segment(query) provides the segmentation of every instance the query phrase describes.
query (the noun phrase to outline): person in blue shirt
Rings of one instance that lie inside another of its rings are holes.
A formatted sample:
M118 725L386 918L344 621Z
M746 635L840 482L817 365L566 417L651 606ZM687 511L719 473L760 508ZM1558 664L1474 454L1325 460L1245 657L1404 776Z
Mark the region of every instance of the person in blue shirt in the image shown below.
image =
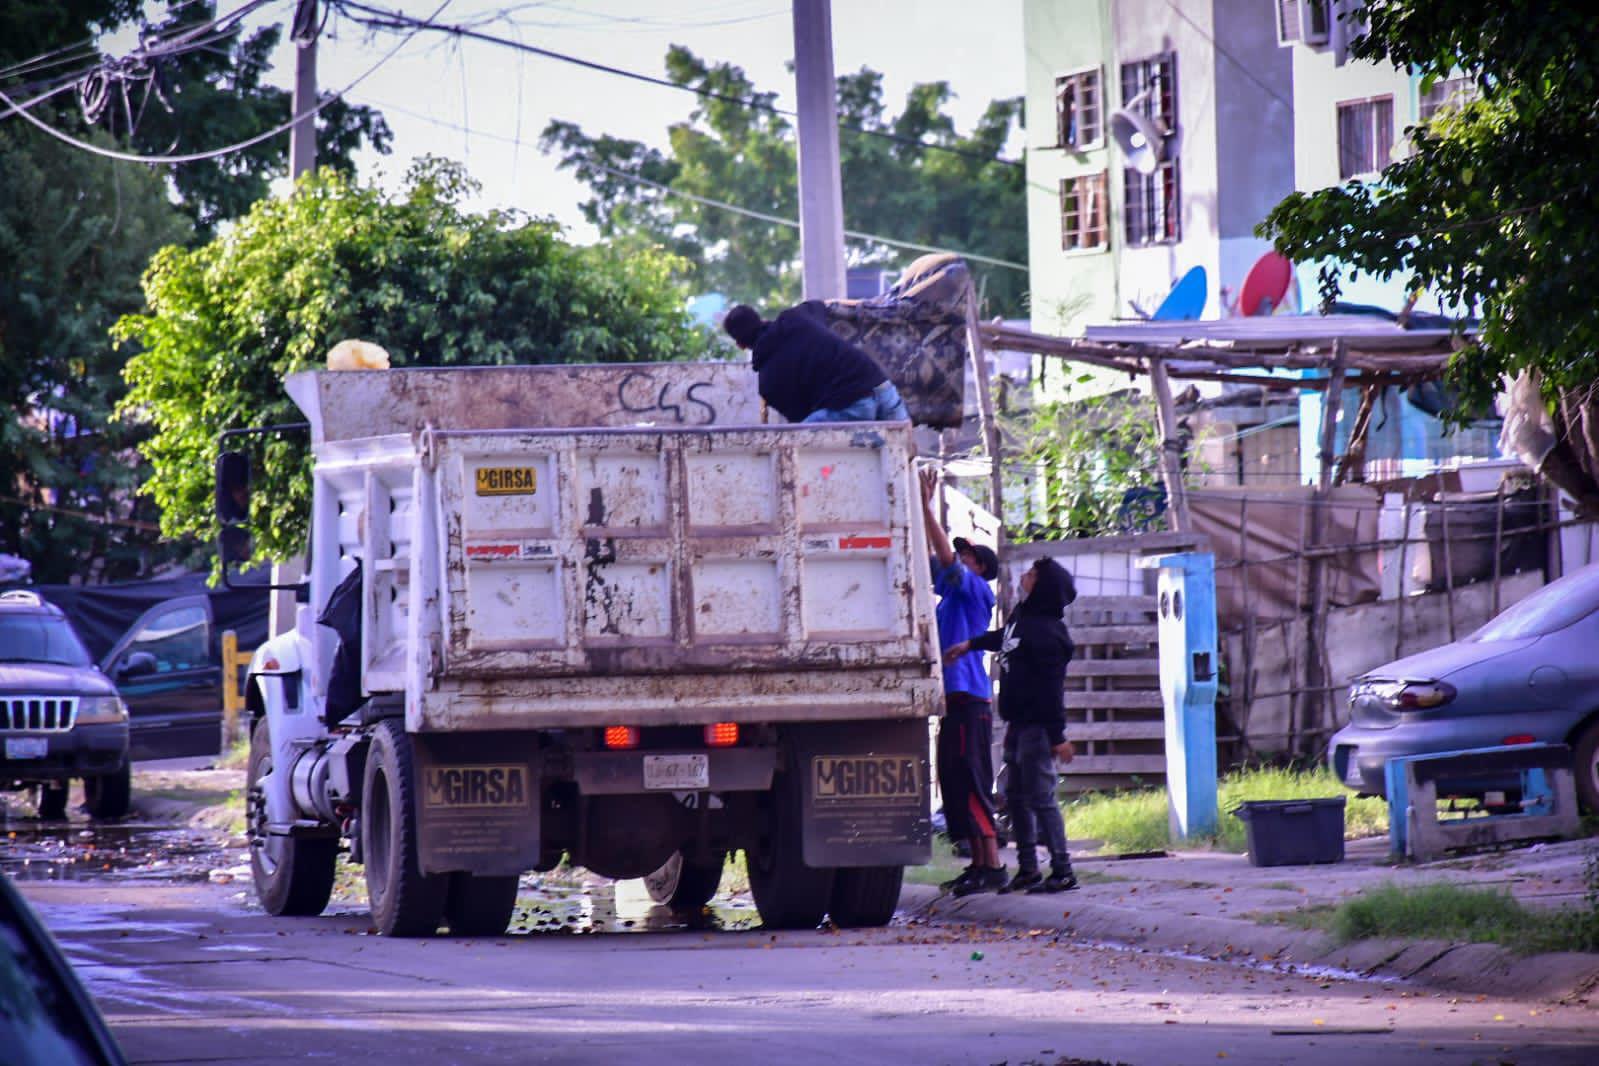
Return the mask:
M999 859L994 819L992 744L992 691L983 652L971 652L949 660L944 667L945 713L937 737L936 760L947 828L951 838L965 838L970 844L971 866L946 886L956 896L996 890L1007 884L1006 871ZM938 475L926 468L920 472L925 527L930 547L934 588L939 597L936 613L941 652L988 632L996 600L989 583L999 576L998 557L990 547L956 538L952 543L934 511Z

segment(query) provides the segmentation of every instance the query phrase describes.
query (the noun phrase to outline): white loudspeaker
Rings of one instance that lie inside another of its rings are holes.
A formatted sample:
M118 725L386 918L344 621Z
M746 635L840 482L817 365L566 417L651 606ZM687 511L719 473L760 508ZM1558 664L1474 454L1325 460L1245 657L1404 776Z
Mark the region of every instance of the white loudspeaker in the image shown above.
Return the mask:
M1139 112L1127 109L1119 109L1110 114L1109 125L1111 135L1119 147L1128 166L1144 174L1153 173L1164 152L1165 136L1149 117Z

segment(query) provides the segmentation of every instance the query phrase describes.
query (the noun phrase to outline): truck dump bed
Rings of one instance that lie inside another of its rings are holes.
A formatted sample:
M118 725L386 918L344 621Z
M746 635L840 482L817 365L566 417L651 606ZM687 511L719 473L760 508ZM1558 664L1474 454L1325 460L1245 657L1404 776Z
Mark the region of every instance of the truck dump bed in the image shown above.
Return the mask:
M321 373L291 378L291 393L312 418L316 438L316 528L340 531L314 540L313 599L322 604L331 581L361 560L364 586L363 656L368 691L405 693L408 727L414 731L914 717L935 713L941 690L908 425L757 426L749 371L716 363L657 366ZM593 424L552 427L557 418Z

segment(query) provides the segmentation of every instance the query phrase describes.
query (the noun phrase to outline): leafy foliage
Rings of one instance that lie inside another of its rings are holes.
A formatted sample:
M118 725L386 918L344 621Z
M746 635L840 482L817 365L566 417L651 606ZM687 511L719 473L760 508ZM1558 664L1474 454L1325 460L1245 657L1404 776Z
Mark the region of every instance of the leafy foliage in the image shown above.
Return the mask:
M275 25L246 34L241 28L224 37L202 37L202 46L161 58L151 65L152 80L110 78L108 104L96 117L96 124L125 149L149 155L201 152L234 144L286 122L291 117L291 92L263 82L282 31ZM289 137L286 133L227 155L166 167L176 201L193 222L197 239L208 239L218 223L238 216L268 193L271 180L288 174ZM143 0L0 0L0 67L7 67L60 48L92 43L96 35L144 19ZM386 153L392 136L381 115L369 108L334 99L316 117L319 162L344 172L353 172L353 153L364 144ZM208 23L219 7L213 0L169 0L167 16L145 28L165 39ZM91 49L59 56L60 62L25 70L1 85L14 97L21 86L91 69L98 57ZM79 133L85 121L68 92L47 106L42 118Z
M1357 269L1386 279L1404 271L1454 304L1481 312L1480 334L1451 363L1452 378L1461 391L1458 420L1485 412L1505 376L1528 370L1539 374L1569 455L1560 465L1577 473L1561 486L1599 506L1599 410L1591 393L1599 372L1599 318L1592 309L1599 287L1599 232L1594 163L1599 154L1599 36L1582 5L1537 3L1532 0L1368 0L1362 13L1370 29L1351 49L1360 58L1417 70L1425 88L1461 69L1473 77L1477 97L1410 131L1413 153L1385 168L1381 180L1291 195L1272 211L1259 230L1292 259L1335 259L1342 267L1323 271L1322 296L1336 298L1342 269Z
M1010 419L1004 430L1015 442L1013 469L1034 473L1037 483L1027 495L1021 535L1031 534L1032 539L1057 539L1122 533L1128 521L1127 499L1159 487L1160 436L1146 399L1133 391L1094 394L1043 404ZM1083 374L1076 383L1084 386L1099 379Z
M771 106L776 94L759 91L740 66L708 63L682 46L672 46L665 61L671 81L703 91L688 121L671 126L669 154L634 141L590 134L574 124L554 120L546 127L540 143L590 186L593 196L583 207L584 215L606 235L643 234L697 265L696 288L721 292L737 301L774 306L796 302L800 289L799 238L795 229L694 202L620 175L635 175L680 193L717 200L782 218L797 217L798 198L794 133L786 117L735 101L749 99ZM1026 217L1022 169L998 161L1004 145L1022 117L1021 99L993 101L971 134L959 135L944 109L954 95L947 81L915 85L898 116L887 116L880 73L864 69L837 78L843 196L847 229L1017 261L1026 260ZM971 264L990 313L1018 314L1024 304L1025 278L1019 271ZM846 249L851 265L887 267L915 256L898 249L850 242ZM959 149L964 155L929 148L916 141ZM862 133L861 129L892 135L893 139Z
M212 534L212 463L220 430L301 420L282 388L282 375L318 365L329 347L343 338L363 338L387 348L395 366L643 361L703 355L709 339L686 321L683 290L671 278L681 264L660 250L639 243L577 247L562 240L558 226L501 212L470 214L460 206L476 189L458 166L431 159L412 167L404 192L392 196L328 169L302 180L293 198L263 200L222 236L197 249L167 248L157 255L143 281L149 312L125 317L115 335L143 346L126 367L130 390L122 410L156 428L143 450L155 469L147 488L162 509L162 530L171 536ZM265 443L255 465L252 520L258 552L278 559L298 551L303 540L309 493L308 454L301 439L279 438Z
M187 237L188 226L167 201L160 177L147 171L80 152L14 122L0 130L0 306L0 551L31 559L36 581L61 581L88 574L97 560L106 578L135 577L154 559L153 509L133 497L143 471L135 451L138 430L109 417L123 390L120 373L125 355L109 342L106 332L118 317L143 305L137 277L158 247Z

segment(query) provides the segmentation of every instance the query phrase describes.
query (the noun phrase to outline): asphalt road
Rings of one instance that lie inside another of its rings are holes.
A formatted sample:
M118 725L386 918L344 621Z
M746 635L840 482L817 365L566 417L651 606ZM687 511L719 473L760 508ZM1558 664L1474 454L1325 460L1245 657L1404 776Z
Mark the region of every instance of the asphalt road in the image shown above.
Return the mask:
M21 883L80 970L132 1062L139 1063L271 1063L295 1060L402 1063L809 1063L1130 1063L1593 1063L1599 1053L1599 1019L1583 1007L1443 995L1392 985L1259 970L1057 941L1054 932L898 923L882 931L770 934L736 908L720 929L648 928L660 916L635 901L574 897L567 909L521 916L519 934L479 940L390 940L371 934L364 909L346 904L317 919L273 919L254 908L238 884L90 878Z

